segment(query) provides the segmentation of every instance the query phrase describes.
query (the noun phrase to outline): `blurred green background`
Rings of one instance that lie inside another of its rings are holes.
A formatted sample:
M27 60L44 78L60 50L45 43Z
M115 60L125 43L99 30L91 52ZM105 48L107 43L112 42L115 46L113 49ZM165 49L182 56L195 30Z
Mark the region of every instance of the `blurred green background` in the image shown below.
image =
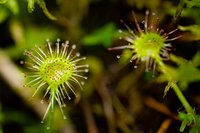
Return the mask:
M167 83L160 83L156 78L159 74L158 72L153 79L152 72L145 72L143 63L136 69L134 69L134 64L127 62L126 57L118 59L115 57L123 51L108 51L107 48L119 45L127 44L126 42L120 39L119 29L126 30L125 25L119 21L122 20L133 29L135 27L130 11L135 11L139 22L142 22L146 10L154 12L159 19L159 27L168 32L176 28L180 30L172 36L183 35L181 39L172 42L173 49L169 52L181 57L177 60L193 60L196 62L195 71L189 66L182 63L182 67L176 67L181 63L167 61L165 62L177 68L177 73L170 73L182 75L178 78L185 77L180 84L184 94L188 100L196 109L197 114L200 113L200 90L199 76L193 77L199 74L200 56L198 52L200 49L200 0L106 0L53 0L49 1L37 0L0 0L0 133L41 133L45 132L62 133L135 133L158 132L162 129L162 125L167 125L166 133L178 132L180 123L177 119L177 111L182 110L182 106L173 92L169 91L165 98L163 98L164 89ZM90 66L90 71L82 91L79 92L78 97L70 101L66 101L67 107L63 109L68 118L64 120L58 107L55 113L53 128L50 132L46 128L46 124L41 124L40 122L45 111L48 101L43 104L40 101L43 95L42 92L34 97L31 96L36 88L23 87L24 81L24 66L19 63L26 58L23 54L24 50L31 50L36 44L40 46L45 46L47 37L54 43L58 37L63 42L68 39L71 44L77 44L78 49L82 55L87 57L87 62ZM188 127L184 132L190 132Z

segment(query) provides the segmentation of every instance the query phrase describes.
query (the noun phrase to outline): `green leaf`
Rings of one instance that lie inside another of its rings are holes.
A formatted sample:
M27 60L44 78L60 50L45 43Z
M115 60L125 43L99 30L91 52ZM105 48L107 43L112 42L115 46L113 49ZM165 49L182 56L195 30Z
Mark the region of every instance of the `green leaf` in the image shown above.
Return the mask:
M160 75L158 79L160 82L167 81L174 81L178 82L179 85L182 90L186 90L189 84L189 83L193 82L200 81L200 71L196 65L198 60L199 60L197 56L199 56L199 53L196 54L198 55L195 55L193 60L189 60L189 61L184 59L184 58L173 55L170 55L170 59L178 65L178 67L173 67L166 65L165 64L165 68L159 68L168 72L164 74L162 74ZM195 62L193 62L194 60Z
M195 123L196 119L195 121L195 114L191 113L193 114L189 113L179 112L178 115L179 119L183 121L182 122L181 126L179 130L182 132L184 131L185 127L194 123Z
M196 53L192 60L192 62L196 67L200 65L200 51Z
M194 117L195 121L194 120L194 125L189 131L189 133L199 133L200 131L200 116L199 115L195 115Z
M84 45L89 46L102 45L107 48L111 46L113 41L116 37L118 33L117 30L116 26L112 23L109 23L105 25L99 29L98 29L89 35L85 36L82 41Z
M198 7L200 7L200 0L188 0L186 1L188 8L191 8L195 6Z
M174 75L177 75L176 79L174 80L179 81L179 86L180 84L181 89L186 89L189 83L197 81L200 81L200 70L195 66L197 65L194 65L192 61L188 61L180 57L174 56L176 55L171 55L170 57L172 60L173 61L179 65L178 69L177 67L176 70L176 74Z
M189 31L195 35L199 35L200 33L200 25L191 25L189 26L179 26L178 28L183 31Z

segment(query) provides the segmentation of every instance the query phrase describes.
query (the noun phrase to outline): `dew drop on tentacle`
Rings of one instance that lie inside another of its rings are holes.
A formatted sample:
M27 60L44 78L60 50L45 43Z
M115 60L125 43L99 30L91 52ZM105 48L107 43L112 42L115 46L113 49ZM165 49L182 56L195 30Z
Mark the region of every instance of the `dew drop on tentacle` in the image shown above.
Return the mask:
M118 60L120 57L120 55L115 56L117 57Z
M145 13L145 21L144 26L146 33L148 29L148 20L149 12L148 9Z
M76 56L79 57L80 57L80 53L76 53Z
M120 29L117 31L120 33L122 33L122 30Z
M81 85L85 85L85 82L81 81Z
M72 46L72 49L76 49L76 45L74 43Z
M137 69L139 67L136 65L134 65L134 68Z
M20 64L23 65L24 65L24 61L20 61Z
M44 105L44 100L43 99L40 101L42 105L43 103Z
M89 73L89 69L88 69L83 70L87 73L88 71Z

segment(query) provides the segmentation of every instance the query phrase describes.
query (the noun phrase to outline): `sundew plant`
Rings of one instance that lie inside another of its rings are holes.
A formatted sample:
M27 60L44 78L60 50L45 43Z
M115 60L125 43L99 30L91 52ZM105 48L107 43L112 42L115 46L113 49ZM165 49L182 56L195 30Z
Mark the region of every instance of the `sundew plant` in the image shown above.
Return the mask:
M151 0L147 1L135 0L55 0L51 1L43 0L0 0L0 105L0 133L77 133L144 133L148 132L157 133L175 133L179 132L188 133L200 133L200 93L199 89L200 85L200 0Z
M30 72L25 75L25 77L29 78L30 82L27 82L25 86L29 85L33 87L36 87L36 91L34 92L33 96L44 86L46 86L45 91L46 91L43 97L45 97L49 92L49 104L42 120L42 123L50 109L54 112L54 102L56 101L59 105L61 111L64 117L65 120L67 118L66 117L63 112L62 108L66 106L65 102L64 102L66 98L71 101L71 96L70 96L68 91L70 90L75 96L77 94L76 93L74 89L73 83L76 83L80 89L82 89L83 81L80 80L82 79L86 79L88 78L79 73L85 73L89 71L88 69L89 65L85 64L79 64L79 62L86 59L86 57L79 57L81 53L75 53L75 55L73 55L76 48L76 45L69 46L69 41L60 44L60 39L57 39L56 46L54 50L51 45L53 45L47 40L48 51L43 50L39 47L35 47L37 48L32 51L25 51L25 55L29 57L31 61L32 62L26 62L24 63L28 66L26 67L31 70Z

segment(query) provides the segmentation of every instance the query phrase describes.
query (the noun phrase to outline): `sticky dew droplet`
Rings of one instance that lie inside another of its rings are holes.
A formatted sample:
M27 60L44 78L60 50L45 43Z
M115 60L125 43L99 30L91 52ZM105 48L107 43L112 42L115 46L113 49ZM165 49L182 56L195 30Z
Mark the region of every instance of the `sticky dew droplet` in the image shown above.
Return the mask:
M137 69L139 67L136 65L134 65L134 68Z
M79 57L80 55L80 53L76 53L76 56Z
M39 101L42 103L40 104L44 104L44 100Z
M82 81L81 84L82 85L84 85L86 83Z
M120 33L122 33L122 30L120 29L117 31Z

